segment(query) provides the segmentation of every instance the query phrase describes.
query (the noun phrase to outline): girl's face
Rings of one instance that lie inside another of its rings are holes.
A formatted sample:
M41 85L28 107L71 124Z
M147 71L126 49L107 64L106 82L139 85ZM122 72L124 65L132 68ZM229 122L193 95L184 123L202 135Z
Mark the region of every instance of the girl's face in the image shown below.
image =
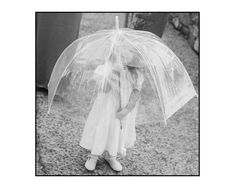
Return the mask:
M113 66L113 70L118 71L116 72L121 72L119 71L123 70L123 66L117 63L116 62Z
M137 69L142 73L146 72L145 71L145 68L143 67Z

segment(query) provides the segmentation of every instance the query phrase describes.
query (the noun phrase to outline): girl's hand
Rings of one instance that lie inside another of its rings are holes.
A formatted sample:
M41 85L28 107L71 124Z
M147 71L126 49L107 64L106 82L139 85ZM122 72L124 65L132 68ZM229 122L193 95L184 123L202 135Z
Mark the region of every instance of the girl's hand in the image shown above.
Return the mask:
M130 112L126 109L124 109L116 113L116 118L120 120L121 120Z

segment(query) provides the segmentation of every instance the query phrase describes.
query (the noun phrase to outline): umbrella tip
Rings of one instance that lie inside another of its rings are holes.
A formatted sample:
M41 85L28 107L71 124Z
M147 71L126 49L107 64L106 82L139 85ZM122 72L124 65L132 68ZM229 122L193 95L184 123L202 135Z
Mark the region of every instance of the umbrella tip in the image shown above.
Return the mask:
M117 16L115 16L115 26L118 31L119 28L119 17Z

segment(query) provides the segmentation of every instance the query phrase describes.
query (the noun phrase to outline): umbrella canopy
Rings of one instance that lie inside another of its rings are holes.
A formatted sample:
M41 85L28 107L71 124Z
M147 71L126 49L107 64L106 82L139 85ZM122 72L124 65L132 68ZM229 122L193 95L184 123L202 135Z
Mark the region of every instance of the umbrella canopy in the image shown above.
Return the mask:
M90 100L94 99L94 95L100 86L104 87L104 84L100 84L100 82L104 83L107 78L112 68L117 65L121 67L128 66L145 67L145 76L149 82L154 95L159 99L163 120L165 121L171 116L180 108L192 98L197 95L190 78L182 63L169 47L167 47L161 39L152 33L148 32L118 27L118 18L116 18L116 29L98 31L92 34L76 40L64 50L57 61L52 73L48 86L49 92L48 100L49 100L49 113L55 96L57 95L71 99L71 103L76 103L71 96L76 96L76 100L85 101L81 98L85 96ZM97 68L101 64L104 68L106 73L98 73L103 76L102 79L94 79L94 75L97 74ZM88 87L90 90L85 91Z

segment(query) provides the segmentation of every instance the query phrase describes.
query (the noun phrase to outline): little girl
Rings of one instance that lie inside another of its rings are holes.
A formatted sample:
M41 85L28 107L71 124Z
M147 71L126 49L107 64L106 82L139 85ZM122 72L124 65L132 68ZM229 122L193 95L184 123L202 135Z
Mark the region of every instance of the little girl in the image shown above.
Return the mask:
M118 171L122 170L121 164L117 161L116 157L118 153L123 154L123 150L124 150L133 146L136 139L135 124L135 120L140 98L140 92L144 78L142 73L143 67L140 62L134 61L133 60L124 67L124 70L118 66L114 66L111 73L112 77L105 85L103 91L100 91L94 103L86 122L80 144L84 148L90 150L90 154L85 164L86 169L91 171L94 170L99 156L107 150L108 156L107 161L113 170ZM121 128L125 137L122 138L120 132ZM124 141L120 142L124 138ZM118 88L114 86L118 86Z

